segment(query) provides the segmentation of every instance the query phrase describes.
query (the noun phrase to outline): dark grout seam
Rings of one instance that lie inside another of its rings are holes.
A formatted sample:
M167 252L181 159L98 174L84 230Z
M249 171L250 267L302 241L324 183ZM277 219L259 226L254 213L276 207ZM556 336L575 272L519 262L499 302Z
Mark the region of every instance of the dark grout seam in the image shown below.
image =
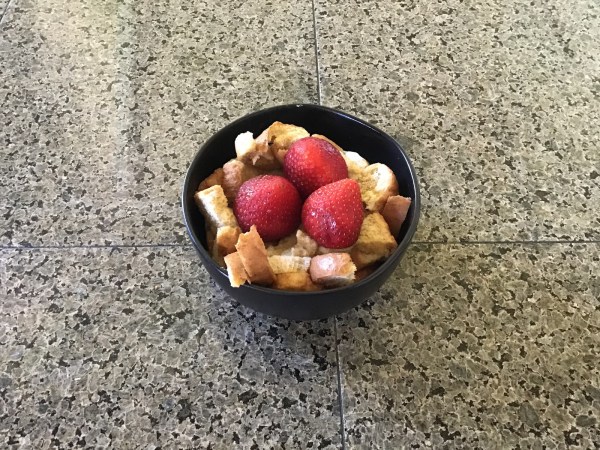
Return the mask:
M83 249L117 249L140 248L191 248L191 245L183 244L134 244L112 245L95 245L87 245L47 246L0 246L0 251L3 250L60 250Z
M337 389L339 405L340 421L340 428L342 448L344 450L346 449L345 425L344 410L343 393L342 376L341 361L339 353L338 336L337 321L337 317L334 317L334 337L335 349L336 365Z
M12 0L9 0L6 5L4 9L1 13L0 16L0 24L1 26L3 22L7 12L9 8L12 3Z
M318 40L317 21L315 4L316 0L311 0L312 6L313 30L313 34L315 49L315 64L316 72L317 88L318 104L321 105L322 103L321 80L320 76L320 72L319 49Z
M509 240L501 241L503 240L495 241L491 240L471 241L466 240L454 241L412 241L411 245L531 245L542 244L540 245L549 244L593 244L600 243L600 240L596 240L592 239L593 240Z

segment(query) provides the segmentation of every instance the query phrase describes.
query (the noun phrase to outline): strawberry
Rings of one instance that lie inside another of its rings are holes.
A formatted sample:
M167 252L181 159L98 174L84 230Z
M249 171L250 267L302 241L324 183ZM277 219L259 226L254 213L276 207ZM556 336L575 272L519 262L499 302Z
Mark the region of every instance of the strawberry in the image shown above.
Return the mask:
M302 223L306 231L319 245L329 248L336 249L348 247L354 244L358 238L363 219L363 209L359 184L353 179L342 179L319 188L306 199L302 209Z
M293 183L304 198L308 197L311 193L322 186L348 177L348 168L340 152L328 142L324 140L312 137L307 137L298 140L292 143L285 156L283 166L286 177Z
M233 207L235 215L242 230L246 233L252 225L256 225L257 230L263 241L276 241L296 231L300 222L302 203L300 195L295 187L287 180L281 176L269 175L262 175L250 179L242 184L236 196Z

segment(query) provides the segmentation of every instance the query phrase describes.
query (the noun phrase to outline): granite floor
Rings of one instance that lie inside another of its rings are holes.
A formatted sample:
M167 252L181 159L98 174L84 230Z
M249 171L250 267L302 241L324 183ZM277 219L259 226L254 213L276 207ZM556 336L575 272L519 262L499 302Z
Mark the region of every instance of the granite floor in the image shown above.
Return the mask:
M369 0L251 1L0 0L0 391L0 448L206 448L219 449L582 448L600 448L600 96L600 3L594 0L422 1ZM422 184L423 210L417 237L392 279L369 302L335 319L298 323L264 317L233 303L210 279L187 242L179 208L179 192L186 167L199 146L213 131L245 113L274 104L319 103L349 111L383 128L403 144L414 162Z

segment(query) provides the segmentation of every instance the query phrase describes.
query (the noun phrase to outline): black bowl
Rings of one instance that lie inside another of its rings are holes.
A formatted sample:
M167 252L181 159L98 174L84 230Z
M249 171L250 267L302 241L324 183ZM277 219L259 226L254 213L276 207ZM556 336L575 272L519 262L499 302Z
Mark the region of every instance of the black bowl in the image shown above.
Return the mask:
M407 155L398 143L384 132L355 117L327 107L305 104L293 104L269 108L246 115L223 128L211 137L199 150L189 168L184 182L182 194L182 208L187 231L206 269L214 279L229 295L240 303L265 314L296 320L309 320L325 318L344 312L358 305L375 293L394 271L406 250L416 230L420 211L420 196L416 173ZM304 127L312 134L321 134L331 139L347 151L356 151L371 163L380 162L390 167L397 176L400 194L411 198L412 202L408 215L397 238L399 245L392 255L371 275L360 281L345 287L314 292L298 292L284 291L252 285L245 285L238 288L231 287L225 270L215 264L206 248L205 222L194 201L193 196L200 182L216 169L235 156L234 141L237 135L250 130L256 136L275 121L279 121Z

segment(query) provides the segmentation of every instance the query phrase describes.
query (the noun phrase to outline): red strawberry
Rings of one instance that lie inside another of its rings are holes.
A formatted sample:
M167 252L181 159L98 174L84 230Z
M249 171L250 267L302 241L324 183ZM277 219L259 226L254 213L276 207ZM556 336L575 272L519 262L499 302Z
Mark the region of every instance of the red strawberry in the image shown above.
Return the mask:
M320 245L329 248L336 249L348 247L354 244L358 238L363 219L363 209L359 185L355 180L349 179L342 180L323 186L312 193L306 200L302 209L302 223L307 233Z
M296 186L302 196L306 197L314 191L322 186L348 177L348 171L346 163L340 153L328 142L324 140L312 137L307 137L295 141L290 147L285 156L283 166L286 177Z
M263 241L273 241L278 240L294 232L299 227L302 204L302 200L296 188L287 180L281 176L269 175L263 175L252 178L241 185L234 202L234 213L242 230L246 233L252 225L256 225L257 230Z

